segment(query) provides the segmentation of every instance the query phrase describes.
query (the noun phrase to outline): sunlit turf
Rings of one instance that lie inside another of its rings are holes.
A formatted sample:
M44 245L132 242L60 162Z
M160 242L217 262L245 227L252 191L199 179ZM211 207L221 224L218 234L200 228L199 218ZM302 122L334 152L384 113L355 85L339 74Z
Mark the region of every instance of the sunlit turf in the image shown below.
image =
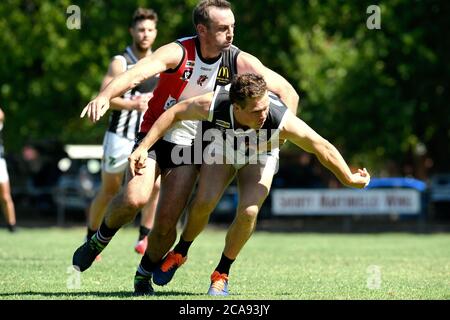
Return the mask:
M269 299L274 300L299 299L450 299L450 234L419 235L415 234L345 234L273 233L256 231L231 268L229 285L230 295L228 299ZM94 263L92 267L80 275L74 272L71 266L72 253L81 244L85 232L83 228L49 228L21 229L15 234L10 234L4 229L0 230L0 299L210 299L206 294L209 286L209 277L219 260L224 245L225 231L210 227L192 244L187 263L178 270L172 282L163 287L154 286L156 293L154 297L138 298L132 297L134 273L141 257L132 250L137 237L137 229L128 227L121 230L102 254L102 261Z

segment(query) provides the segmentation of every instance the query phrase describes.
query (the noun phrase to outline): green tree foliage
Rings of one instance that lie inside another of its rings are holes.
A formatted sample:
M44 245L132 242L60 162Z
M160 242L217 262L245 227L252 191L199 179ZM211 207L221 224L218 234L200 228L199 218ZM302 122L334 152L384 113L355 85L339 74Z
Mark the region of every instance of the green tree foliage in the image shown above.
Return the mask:
M289 1L285 0L265 0L261 1L232 1L236 18L235 45L257 56L268 66L285 76L299 92L301 97L300 116L320 133L339 146L352 164L367 163L374 168L383 166L389 159L401 164L410 161L411 155L421 145L425 145L438 170L448 170L450 144L449 87L449 71L450 41L446 33L450 28L450 4L445 1L396 0L374 3L368 1L320 0ZM119 1L94 0L88 1L8 0L0 3L0 79L1 102L8 118L5 136L8 148L16 151L25 140L32 138L58 137L65 143L100 143L107 122L106 118L99 124L94 125L78 117L82 108L97 92L111 57L122 50L130 42L127 28L131 14L138 5L152 7L159 13L160 21L156 47L180 37L193 34L191 12L197 0ZM68 30L66 9L73 3L81 8L81 29ZM367 7L374 4L381 8L381 29L368 30L366 23L368 18Z
M7 115L7 123L5 135L8 150L19 150L21 145L28 140L59 139L65 143L101 143L103 134L107 124L107 116L97 126L84 119L79 119L79 114L88 101L97 93L112 56L124 50L130 39L128 28L132 14L137 7L146 5L144 1L77 1L63 0L57 1L9 0L0 4L0 50L5 53L0 56L0 85L1 103ZM177 28L185 28L190 26L190 20L183 17L188 17L193 7L183 4L180 8L179 1L152 1L153 8L159 12L160 26L156 46L172 40L179 36ZM69 29L66 22L74 13L66 11L72 3L80 7L81 29Z
M381 168L389 160L402 164L414 161L416 150L425 145L429 155L434 161L436 170L449 171L450 129L449 103L450 38L444 34L450 27L450 4L444 1L418 1L396 0L378 3L381 10L381 30L369 30L365 24L370 15L366 11L369 6L377 3L366 1L319 0L299 1L287 1L265 0L256 4L245 1L236 3L242 15L238 25L237 38L243 38L246 44L254 44L257 38L253 51L263 60L290 80L301 93L301 116L322 134L340 146L352 159L353 164L364 162L374 168Z

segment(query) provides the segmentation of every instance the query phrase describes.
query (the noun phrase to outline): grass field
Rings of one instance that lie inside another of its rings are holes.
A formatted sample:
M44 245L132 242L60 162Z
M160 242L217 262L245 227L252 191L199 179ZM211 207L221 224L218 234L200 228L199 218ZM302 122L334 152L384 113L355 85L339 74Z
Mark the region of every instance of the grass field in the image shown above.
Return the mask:
M230 299L269 299L273 300L304 299L450 299L450 234L417 235L412 234L322 234L256 232L250 240L233 266L230 275ZM80 245L84 235L84 228L71 228L21 229L14 235L0 229L0 299L138 299L131 296L133 276L141 257L132 251L137 235L137 229L128 227L121 230L102 254L103 259L82 274L77 282L77 274L72 272L71 261L73 251ZM201 235L191 248L188 262L178 270L172 282L163 288L155 286L156 296L144 299L209 299L205 294L209 285L209 276L218 262L224 242L225 231L209 229Z

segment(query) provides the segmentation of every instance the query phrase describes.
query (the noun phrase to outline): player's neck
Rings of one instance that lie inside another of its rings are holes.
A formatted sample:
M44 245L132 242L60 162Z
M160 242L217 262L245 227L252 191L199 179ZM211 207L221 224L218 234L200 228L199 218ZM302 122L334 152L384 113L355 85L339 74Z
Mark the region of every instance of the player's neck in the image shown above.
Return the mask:
M152 53L151 46L150 48L146 50L142 50L137 47L135 43L133 43L131 47L131 49L136 58L139 60L145 57L146 56L150 55Z
M200 41L200 49L201 57L205 59L211 60L215 60L216 59L220 56L222 52L215 49L211 46L206 45L204 41Z

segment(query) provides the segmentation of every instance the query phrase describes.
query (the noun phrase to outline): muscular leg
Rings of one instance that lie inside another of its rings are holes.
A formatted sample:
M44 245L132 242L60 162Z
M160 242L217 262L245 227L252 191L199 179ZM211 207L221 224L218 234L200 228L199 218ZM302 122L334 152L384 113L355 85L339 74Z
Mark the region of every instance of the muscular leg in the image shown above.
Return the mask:
M108 244L120 228L127 223L131 222L135 217L138 211L148 202L156 176L159 172L155 160L148 158L146 164L146 168L141 175L132 176L128 169L126 177L126 183L124 187L112 200L109 204L106 211L104 220L96 234L75 251L72 259L72 263L78 270L82 272L88 269L92 264L94 260L98 255Z
M153 227L155 214L156 212L158 201L160 189L160 179L159 175L156 181L155 181L149 201L147 203L141 211L141 216L139 228L138 233L138 239L134 247L134 251L142 255L145 254L146 249L148 245L148 235Z
M226 236L225 247L223 252L226 257L232 260L236 259L239 253L251 235L255 227L258 213L264 201L269 193L273 177L274 170L265 170L264 165L258 164L250 164L239 170L237 174L238 183L239 201L236 216L228 231Z
M200 178L196 195L188 211L188 218L181 237L186 241L193 241L198 236L208 223L210 214L211 214L222 196L224 191L232 180L235 174L235 170L232 165L221 165L215 164L209 165L203 164L200 173Z
M88 217L88 225L89 229L93 230L97 230L99 228L105 214L106 209L109 203L112 199L118 192L122 184L124 174L123 172L117 173L109 173L102 170L102 183L99 192L93 200L90 207Z
M146 253L150 260L154 262L160 261L161 259L173 245L176 239L176 229L177 223L188 201L193 189L198 173L195 165L184 165L165 171L161 176L161 187L159 200L153 228L148 237L148 245Z
M8 225L13 226L16 224L15 209L14 204L12 200L9 181L5 181L7 182L0 183L0 203L6 220L8 224Z
M263 203L269 192L273 176L274 170L265 170L265 166L258 164L250 164L238 170L237 175L238 184L239 200L236 216L227 233L225 241L225 246L219 263L211 275L211 284L207 295L218 296L224 296L228 295L228 277L231 265L251 235L255 227L256 223L257 215Z
M154 184L151 195L149 200L142 210L142 214L140 224L141 226L145 226L146 228L151 229L153 228L155 214L156 212L158 201L160 190L160 182L161 180L159 176L158 178Z
M107 208L105 215L105 222L108 227L112 229L117 229L130 222L134 219L139 209L141 209L148 201L150 197L155 179L155 176L159 175L159 170L155 160L148 158L146 163L147 167L143 174L132 176L128 167L126 177L126 184L116 196L112 199Z

